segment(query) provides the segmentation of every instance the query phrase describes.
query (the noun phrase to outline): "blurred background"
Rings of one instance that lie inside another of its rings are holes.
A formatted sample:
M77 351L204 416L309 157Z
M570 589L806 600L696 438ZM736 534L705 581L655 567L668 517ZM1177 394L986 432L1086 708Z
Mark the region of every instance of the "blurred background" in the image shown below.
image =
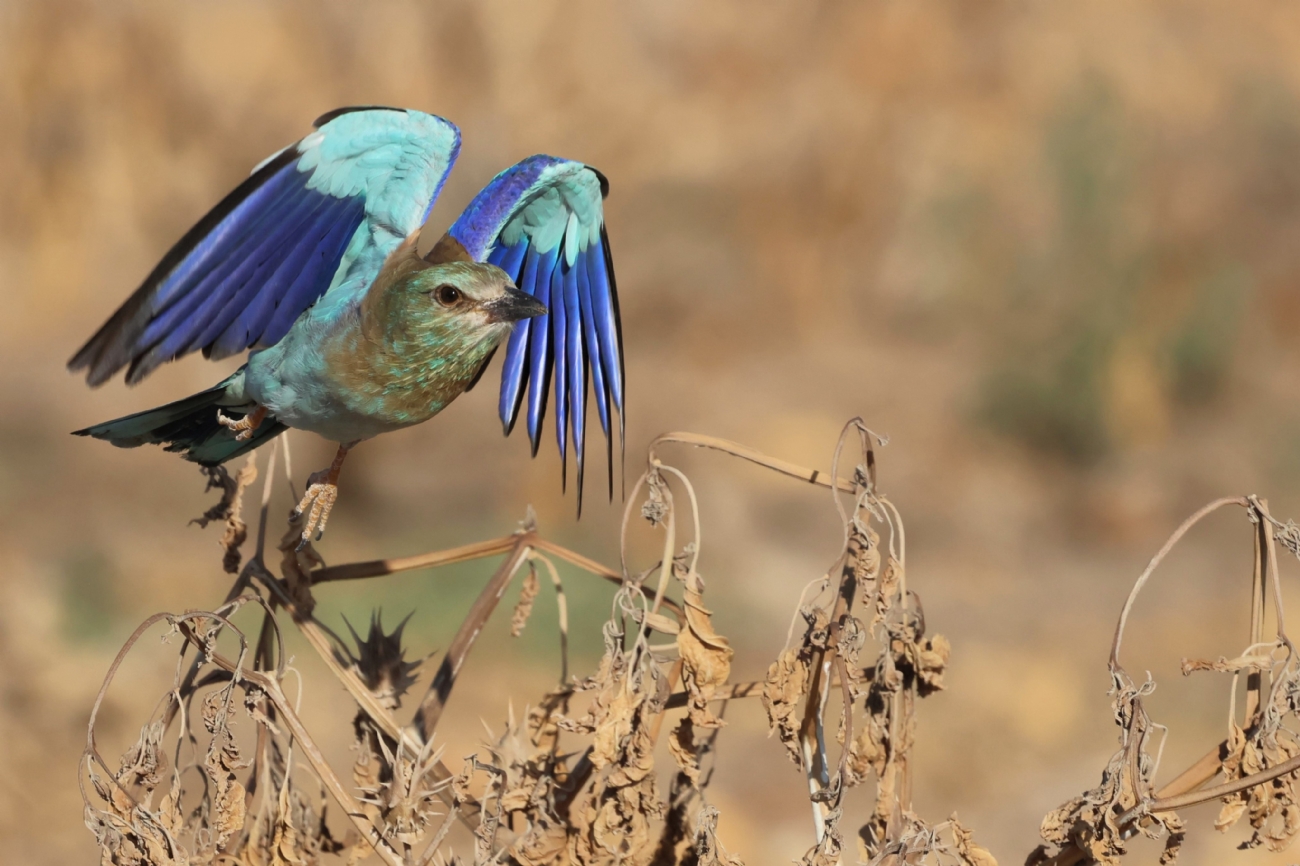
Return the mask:
M1217 495L1259 492L1282 519L1300 510L1300 8L1270 2L928 3L445 2L198 3L0 2L0 695L0 844L13 863L62 864L97 860L74 783L89 707L115 649L146 614L215 605L229 584L219 565L218 529L186 525L212 502L196 469L157 448L122 452L67 432L208 387L230 367L187 358L129 391L118 381L91 392L63 364L185 230L266 155L300 137L319 113L346 104L392 104L441 113L462 127L464 152L426 231L426 247L494 172L535 151L593 163L611 178L607 215L620 282L628 364L628 474L634 478L650 437L678 428L733 438L824 470L842 422L857 413L892 442L879 456L881 485L908 519L909 579L924 600L930 629L953 640L947 690L921 703L916 762L917 812L935 822L955 811L1004 864L1024 861L1045 812L1095 783L1115 743L1104 665L1114 619L1132 581L1184 514ZM493 385L486 384L426 425L366 444L350 458L322 552L330 562L414 553L509 533L532 504L545 534L607 562L616 562L619 503L603 503L604 470L590 467L584 517L560 493L558 459L499 436ZM735 679L759 679L781 646L801 589L835 558L841 533L828 494L717 456L665 451L692 476L702 500L703 561L718 627L736 644ZM1251 531L1240 512L1213 517L1167 563L1136 608L1124 662L1161 683L1148 707L1171 730L1160 779L1168 780L1224 734L1228 683L1177 675L1181 656L1235 656L1246 642ZM732 704L710 797L721 809L720 838L752 866L797 859L813 840L799 774L767 732L759 703ZM452 760L472 752L489 726L537 696L558 672L553 605L545 591L528 632L517 642L495 623L462 678L445 728ZM415 610L407 631L414 654L443 648L493 563L321 589L319 615L338 629L382 606L389 624ZM170 649L147 640L110 694L101 731L106 752L119 753L171 681ZM297 643L311 718L339 762L349 761L346 697ZM578 671L595 659L610 589L566 570ZM1192 809L1183 863L1285 863L1286 856L1230 852L1246 835L1212 831L1213 805ZM326 464L333 446L293 433L294 474Z

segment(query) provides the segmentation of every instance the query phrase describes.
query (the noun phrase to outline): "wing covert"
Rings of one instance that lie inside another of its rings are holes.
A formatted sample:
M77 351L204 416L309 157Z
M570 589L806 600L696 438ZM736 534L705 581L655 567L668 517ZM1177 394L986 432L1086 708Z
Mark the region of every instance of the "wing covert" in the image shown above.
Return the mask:
M127 383L137 383L161 364L197 350L216 358L279 342L302 313L332 290L343 287L339 295L365 291L390 252L423 224L459 152L458 128L442 118L400 108L339 109L320 118L313 132L259 164L250 176L206 215L167 254L138 289L69 362L71 370L86 369L88 383L98 386L128 364Z
M502 172L474 199L448 232L472 259L496 264L510 274L518 287L547 305L548 314L518 322L504 350L499 412L507 436L523 413L534 456L539 446L549 395L554 390L556 438L563 464L570 442L577 465L578 499L580 510L586 440L586 413L589 382L606 442L610 471L610 496L613 492L612 419L617 410L622 442L624 373L616 283L603 216L603 200L609 189L606 179L596 169L573 161L537 154Z

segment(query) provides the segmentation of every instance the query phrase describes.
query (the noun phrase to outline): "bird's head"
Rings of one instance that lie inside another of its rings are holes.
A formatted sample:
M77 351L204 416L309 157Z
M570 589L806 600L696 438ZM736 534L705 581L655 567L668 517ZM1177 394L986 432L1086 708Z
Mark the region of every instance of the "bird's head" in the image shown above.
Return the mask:
M486 349L494 347L509 334L515 322L548 312L546 307L531 296L519 290L505 271L491 264L465 262L451 262L432 265L415 273L398 288L401 325L409 337L418 335L421 340Z

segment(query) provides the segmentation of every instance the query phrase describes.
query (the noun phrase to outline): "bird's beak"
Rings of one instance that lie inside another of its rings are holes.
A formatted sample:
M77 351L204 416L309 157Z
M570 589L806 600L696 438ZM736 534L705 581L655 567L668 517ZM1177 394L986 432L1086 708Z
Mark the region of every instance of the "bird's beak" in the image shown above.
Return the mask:
M513 322L548 313L547 308L535 298L513 286L506 286L504 295L485 305L490 321L497 323Z

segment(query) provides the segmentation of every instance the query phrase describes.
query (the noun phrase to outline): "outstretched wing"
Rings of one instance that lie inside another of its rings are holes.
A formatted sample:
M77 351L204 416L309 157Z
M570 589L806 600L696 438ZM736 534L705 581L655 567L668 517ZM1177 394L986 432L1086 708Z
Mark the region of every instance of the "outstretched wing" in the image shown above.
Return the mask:
M169 251L140 287L68 363L71 370L87 369L87 382L97 387L129 363L126 380L134 385L161 364L202 348L205 356L218 358L279 342L302 313L335 286L362 292L374 279L388 254L407 236L421 227L459 152L459 130L445 119L411 110L368 107L333 111L316 120L314 132L263 162Z
M510 274L518 287L547 305L549 314L518 322L506 346L499 409L507 436L512 429L527 397L526 424L535 456L538 447L552 379L555 393L557 440L562 460L566 458L566 442L571 431L576 462L580 509L585 447L586 400L590 378L610 463L610 494L613 489L611 415L617 409L622 441L624 377L618 299L602 204L609 184L597 170L578 162L537 154L502 172L475 198L447 233L474 259L498 265Z

